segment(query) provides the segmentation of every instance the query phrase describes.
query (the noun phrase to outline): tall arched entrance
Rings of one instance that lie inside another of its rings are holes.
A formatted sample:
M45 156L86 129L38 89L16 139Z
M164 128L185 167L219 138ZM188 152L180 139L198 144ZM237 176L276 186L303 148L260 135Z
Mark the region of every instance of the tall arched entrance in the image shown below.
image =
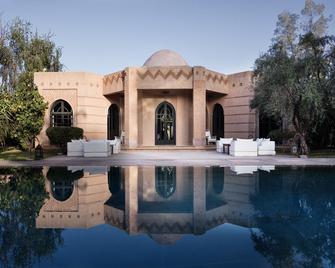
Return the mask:
M213 131L212 129L213 135L217 137L217 139L225 137L224 136L224 112L223 107L219 104L215 104L213 112L213 119L212 123Z
M163 103L159 104L156 110L155 117L155 144L158 145L175 145L176 143L175 132L176 134L176 119L175 110L173 106L169 103L167 102L161 102Z
M107 136L109 140L111 140L115 138L115 136L118 137L120 136L119 119L119 109L117 105L116 104L112 104L109 108L108 110L107 127Z

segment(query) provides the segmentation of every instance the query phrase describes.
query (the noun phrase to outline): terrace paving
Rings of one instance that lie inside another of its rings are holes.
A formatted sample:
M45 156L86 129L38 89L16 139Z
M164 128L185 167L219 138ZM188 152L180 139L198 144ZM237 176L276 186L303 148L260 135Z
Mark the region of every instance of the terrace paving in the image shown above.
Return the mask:
M46 159L33 161L12 161L0 160L0 166L109 166L118 165L127 166L131 165L164 166L170 165L177 166L201 166L218 165L222 166L249 165L256 166L267 165L284 166L288 165L293 166L322 165L335 165L335 158L299 158L287 155L247 157L235 157L213 151L197 150L165 150L128 150L105 158L95 158L69 157L61 155L52 157Z

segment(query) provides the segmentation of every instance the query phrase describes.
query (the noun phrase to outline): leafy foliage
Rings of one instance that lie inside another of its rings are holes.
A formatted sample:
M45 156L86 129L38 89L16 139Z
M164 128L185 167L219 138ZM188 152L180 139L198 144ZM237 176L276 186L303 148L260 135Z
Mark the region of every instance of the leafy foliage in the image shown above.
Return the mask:
M52 35L50 33L47 35L39 35L37 31L33 32L31 24L20 19L16 18L10 23L0 26L0 90L10 92L15 91L20 74L28 72L49 71L61 71L63 66L60 62L61 50L51 39Z
M61 230L51 229L36 229L36 224L35 220L44 202L48 195L45 189L45 179L42 173L42 169L26 168L12 168L8 169L0 169L1 178L0 181L0 267L31 267L40 257L50 255L63 243L61 235Z
M68 142L69 142L73 139L79 139L83 138L83 129L76 127L49 127L46 131L46 133L49 139L51 144L62 146L63 146Z
M295 133L291 131L283 131L279 129L275 129L277 130L273 130L268 134L268 138L269 138L279 144L282 144L286 142L294 137Z
M254 69L255 81L255 96L251 103L251 108L257 108L261 113L274 118L287 118L297 134L296 138L299 142L302 154L307 154L309 150L308 144L310 135L317 132L320 125L326 120L331 120L327 116L330 110L334 108L334 87L335 37L325 35L328 19L323 15L324 7L316 4L310 0L306 0L305 7L302 12L301 32L298 32L298 15L285 12L280 14L272 44L269 50L256 60Z
M2 92L4 93L0 93L0 127L1 125L0 132L0 146L4 146L6 137L10 134L14 127L13 120L13 115L11 109L11 99L8 93Z
M18 139L20 144L23 149L31 148L36 137L40 132L43 126L44 122L44 115L47 108L47 104L43 100L42 96L38 92L36 88L33 83L33 78L31 73L25 73L20 75L20 76L17 88L13 95L11 106L13 111L15 124L13 133L12 134L13 137Z
M256 250L266 257L273 267L331 267L335 265L335 236L333 230L335 226L334 194L335 186L333 179L333 169L329 167L300 167L294 169L283 167L269 173L265 172L260 172L259 177L259 192L252 198L252 202L257 212L256 223L258 230L257 232L255 228L252 232L252 237Z
M0 124L5 127L0 130L0 143L4 143L5 138L9 136L17 140L23 149L33 148L35 138L41 130L43 123L44 113L47 107L33 83L33 73L43 71L61 71L63 66L60 62L61 50L51 39L52 35L39 35L36 30L34 33L30 24L17 18L10 23L4 25L0 25Z

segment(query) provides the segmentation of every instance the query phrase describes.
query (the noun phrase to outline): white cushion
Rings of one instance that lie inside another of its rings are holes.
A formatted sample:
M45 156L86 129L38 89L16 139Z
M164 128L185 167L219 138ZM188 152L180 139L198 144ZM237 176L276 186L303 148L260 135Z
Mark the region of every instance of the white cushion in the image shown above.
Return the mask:
M235 141L240 142L251 142L254 140L252 139L243 139L237 138L237 140Z
M273 141L269 141L269 139L264 139L260 145L258 145L258 155L275 155L275 142Z
M231 143L233 140L233 138L220 138L220 142L223 144L231 144Z
M231 144L230 151L230 155L235 156L257 156L257 142L252 140L253 139L239 139L237 140L232 142Z
M258 146L262 144L260 143L262 143L264 139L262 138L257 138L256 141Z
M252 174L257 171L257 166L232 166L230 169L235 172L236 172L237 175L244 174Z

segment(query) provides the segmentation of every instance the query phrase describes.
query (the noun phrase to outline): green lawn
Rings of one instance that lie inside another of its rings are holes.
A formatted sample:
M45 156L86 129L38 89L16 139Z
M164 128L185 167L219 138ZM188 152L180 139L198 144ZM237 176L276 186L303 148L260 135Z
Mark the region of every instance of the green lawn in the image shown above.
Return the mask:
M319 150L311 151L309 155L309 157L316 158L328 158L335 157L335 152L334 148L333 150L328 149L330 150Z
M13 147L8 147L4 149L0 149L0 159L15 161L20 160L33 160L34 158L34 151L33 151L30 153L26 151L22 151ZM57 155L60 151L59 149L45 149L44 152L44 158Z

